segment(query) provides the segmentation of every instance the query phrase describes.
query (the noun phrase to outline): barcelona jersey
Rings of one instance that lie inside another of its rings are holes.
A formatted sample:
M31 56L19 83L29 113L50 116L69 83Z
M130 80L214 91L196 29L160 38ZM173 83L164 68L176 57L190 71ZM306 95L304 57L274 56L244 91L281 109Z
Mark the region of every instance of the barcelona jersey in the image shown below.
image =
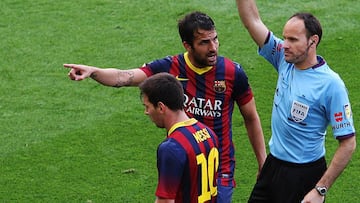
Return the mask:
M203 124L193 118L186 121L177 123L169 130L167 139L160 144L157 151L158 185L156 191L156 196L165 199L175 199L175 202L180 203L188 202L195 203L207 203L216 202L217 192L216 180L219 161L218 142L217 137L213 131Z
M171 56L156 60L144 65L141 69L149 76L161 72L167 72L175 76L183 85L185 100L184 104L186 113L190 117L195 118L208 126L214 130L219 139L220 164L219 171L219 184L226 186L235 186L235 182L233 178L235 165L234 148L232 140L232 113L234 109L234 103L236 102L238 106L244 105L252 99L253 95L250 87L248 83L248 78L240 65L224 57L218 56L216 65L203 68L198 68L192 65L186 53L177 55Z

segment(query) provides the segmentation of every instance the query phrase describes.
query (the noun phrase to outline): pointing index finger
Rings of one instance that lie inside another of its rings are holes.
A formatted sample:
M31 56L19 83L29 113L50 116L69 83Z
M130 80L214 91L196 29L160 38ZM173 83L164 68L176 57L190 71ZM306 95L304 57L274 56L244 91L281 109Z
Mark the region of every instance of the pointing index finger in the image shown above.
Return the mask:
M64 64L62 65L66 68L73 68L74 64Z

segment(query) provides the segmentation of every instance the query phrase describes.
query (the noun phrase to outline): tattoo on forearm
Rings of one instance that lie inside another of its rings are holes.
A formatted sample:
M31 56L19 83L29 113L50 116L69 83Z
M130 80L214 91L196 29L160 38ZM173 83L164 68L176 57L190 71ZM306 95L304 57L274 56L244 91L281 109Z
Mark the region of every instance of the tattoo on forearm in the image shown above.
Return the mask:
M97 75L95 73L91 73L93 74L90 74L90 78L95 79L97 78Z
M120 71L118 74L118 80L116 84L115 83L114 87L131 86L132 82L133 84L134 76L134 72L132 71Z

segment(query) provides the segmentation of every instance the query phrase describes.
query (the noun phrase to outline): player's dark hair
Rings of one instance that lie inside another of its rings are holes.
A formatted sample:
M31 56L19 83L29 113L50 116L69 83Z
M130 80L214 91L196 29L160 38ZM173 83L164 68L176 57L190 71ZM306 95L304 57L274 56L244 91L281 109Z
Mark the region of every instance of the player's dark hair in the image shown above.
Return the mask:
M150 103L151 103L156 107L158 104L158 102L162 102L170 109L175 111L178 110L182 110L184 107L184 94L183 89L181 84L175 77L168 73L159 73L150 77L145 80L139 85L140 91L140 96L146 95Z
M198 11L194 11L194 12L187 14L184 18L179 20L178 22L178 26L179 34L181 38L182 42L186 42L192 46L193 46L194 37L194 33L198 31L200 29L207 30L205 31L214 30L215 28L215 24L211 17L207 15L204 13Z
M305 28L307 32L307 36L308 40L311 36L315 35L318 35L319 39L317 46L320 42L322 37L322 29L321 25L319 21L315 16L310 13L302 12L295 13L295 14L288 19L290 19L294 17L301 19L304 21Z

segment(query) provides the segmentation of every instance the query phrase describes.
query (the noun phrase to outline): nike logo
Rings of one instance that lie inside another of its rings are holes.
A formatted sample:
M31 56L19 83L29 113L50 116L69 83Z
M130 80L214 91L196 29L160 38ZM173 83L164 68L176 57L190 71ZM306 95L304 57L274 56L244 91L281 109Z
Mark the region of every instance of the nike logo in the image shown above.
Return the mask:
M186 78L180 78L177 74L176 79L179 81L188 81L190 79Z

